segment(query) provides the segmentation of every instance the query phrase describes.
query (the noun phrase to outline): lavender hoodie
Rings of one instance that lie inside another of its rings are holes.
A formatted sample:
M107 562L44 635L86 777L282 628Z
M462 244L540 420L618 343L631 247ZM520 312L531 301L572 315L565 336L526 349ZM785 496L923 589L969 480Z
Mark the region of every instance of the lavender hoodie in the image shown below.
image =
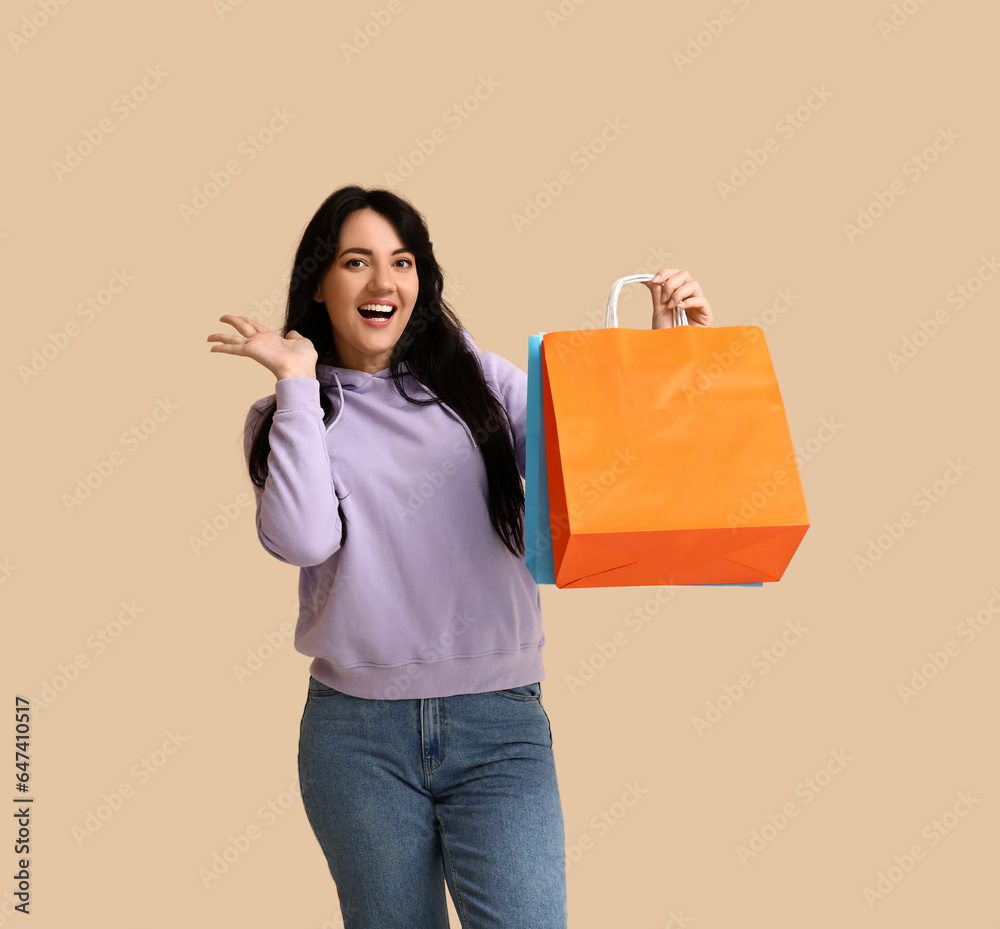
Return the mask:
M477 442L462 418L445 404L415 405L400 397L386 369L374 374L318 363L316 379L286 378L275 381L277 406L270 434L269 473L263 489L256 488L256 526L261 545L278 560L300 567L296 650L313 657L309 673L325 684L350 695L378 699L422 698L511 688L543 679L541 595L522 558L510 554L488 520L486 471ZM487 381L512 419L518 470L524 477L527 375L501 356L479 349L465 331L468 345L477 353ZM261 412L270 396L255 402L247 414L244 448L247 459ZM404 385L409 395L425 399L433 395L407 371ZM333 400L334 418L326 428L318 393L322 390ZM342 547L338 497L347 521L347 539Z

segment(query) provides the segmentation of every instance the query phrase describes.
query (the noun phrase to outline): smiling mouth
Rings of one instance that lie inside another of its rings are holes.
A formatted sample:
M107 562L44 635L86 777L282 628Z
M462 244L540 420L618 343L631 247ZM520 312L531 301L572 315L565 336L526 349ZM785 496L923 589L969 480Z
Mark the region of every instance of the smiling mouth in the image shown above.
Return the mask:
M396 306L365 304L357 308L359 313L365 318L371 320L389 320L396 311Z

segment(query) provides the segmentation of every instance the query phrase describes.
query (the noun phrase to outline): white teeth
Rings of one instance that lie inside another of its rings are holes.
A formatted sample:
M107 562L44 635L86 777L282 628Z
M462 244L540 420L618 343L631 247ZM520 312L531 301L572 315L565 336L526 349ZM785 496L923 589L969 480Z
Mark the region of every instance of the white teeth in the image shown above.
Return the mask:
M385 313L390 313L395 309L394 307L377 304L366 304L359 307L358 309L365 309L377 311Z

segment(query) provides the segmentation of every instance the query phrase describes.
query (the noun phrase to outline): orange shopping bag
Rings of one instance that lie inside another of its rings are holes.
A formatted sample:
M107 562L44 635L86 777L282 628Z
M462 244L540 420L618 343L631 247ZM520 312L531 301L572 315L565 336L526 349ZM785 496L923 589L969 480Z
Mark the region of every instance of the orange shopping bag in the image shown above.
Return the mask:
M762 329L751 326L711 328L680 325L665 330L617 329L616 300L623 283L652 279L645 273L617 280L610 294L605 329L546 332L542 344L542 386L550 520L557 587L577 587L746 583L779 580L810 524L785 412Z

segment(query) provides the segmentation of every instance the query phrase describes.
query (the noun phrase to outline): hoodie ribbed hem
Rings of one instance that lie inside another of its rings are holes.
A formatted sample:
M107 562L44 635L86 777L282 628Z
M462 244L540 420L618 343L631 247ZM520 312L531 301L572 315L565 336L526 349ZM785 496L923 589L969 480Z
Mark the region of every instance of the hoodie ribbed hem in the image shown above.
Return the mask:
M543 644L527 646L514 653L494 654L429 662L415 662L390 668L369 665L342 668L323 658L315 657L310 667L310 675L328 686L349 695L370 699L409 699L451 696L466 693L475 693L512 688L544 680L545 676L542 661Z

